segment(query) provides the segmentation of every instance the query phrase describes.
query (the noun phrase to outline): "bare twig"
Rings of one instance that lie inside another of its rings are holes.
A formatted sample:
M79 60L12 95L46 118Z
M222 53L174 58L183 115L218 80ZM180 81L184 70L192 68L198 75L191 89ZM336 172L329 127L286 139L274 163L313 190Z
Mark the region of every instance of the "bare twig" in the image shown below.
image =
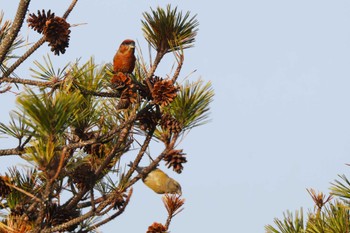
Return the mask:
M8 91L12 88L11 85L8 84L4 89L0 90L0 94L6 93Z
M184 60L184 54L181 52L177 53L175 53L175 55L177 59L176 59L178 63L177 69L176 69L172 79L173 83L175 83L179 75L182 68L182 67Z
M131 168L130 168L125 176L125 180L131 179L130 178L141 160L145 152L148 147L151 140L152 139L155 128L153 128L147 135L147 136L141 147L139 152L132 164Z

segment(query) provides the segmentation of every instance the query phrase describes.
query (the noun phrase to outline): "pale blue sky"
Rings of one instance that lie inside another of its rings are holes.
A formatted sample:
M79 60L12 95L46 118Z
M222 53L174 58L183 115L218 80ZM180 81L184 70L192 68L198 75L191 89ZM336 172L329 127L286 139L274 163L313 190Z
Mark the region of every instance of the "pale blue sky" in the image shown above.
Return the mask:
M144 52L148 50L142 35L140 20L144 11L171 3L183 10L197 14L200 23L196 46L185 53L185 66L180 76L184 77L196 70L189 78L195 80L200 77L213 83L216 94L212 107L212 122L191 132L180 145L189 157L183 173L179 175L169 172L183 186L183 195L186 199L185 210L173 219L170 232L264 232L264 225L272 223L274 217L281 217L284 210L295 210L302 206L306 209L312 207L311 199L306 192L306 187L327 192L331 182L340 174L349 174L349 168L344 164L350 162L350 68L350 1L307 0L183 1L141 1L91 0L80 1L68 19L70 23L88 23L72 29L70 46L65 55L51 58L58 67L79 57L84 61L93 55L97 63L110 62L122 39L131 38L139 41ZM104 232L144 232L153 221L166 222L166 213L160 197L140 183L135 186L131 202L123 215L101 229ZM32 0L30 11L50 8L60 16L71 1ZM49 52L49 48L44 44L17 72L20 76L29 77L28 67L33 67L32 62ZM1 98L1 121L8 121L8 110L13 108L14 94L3 94ZM6 13L5 17L12 17L18 1L0 0L0 5ZM157 73L161 75L167 74L172 64L168 58ZM26 27L22 32L33 41L36 36ZM0 165L2 171L14 159L6 159ZM4 142L0 142L1 148L7 147Z

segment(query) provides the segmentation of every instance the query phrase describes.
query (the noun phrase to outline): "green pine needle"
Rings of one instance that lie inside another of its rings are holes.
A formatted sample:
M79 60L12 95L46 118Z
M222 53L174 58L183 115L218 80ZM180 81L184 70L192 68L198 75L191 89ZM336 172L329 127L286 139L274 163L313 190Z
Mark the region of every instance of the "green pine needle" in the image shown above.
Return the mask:
M209 122L210 109L209 105L213 100L214 95L214 91L212 87L211 82L205 83L201 80L197 80L199 81L191 83L186 81L184 85L180 87L180 91L175 99L165 110L165 111L170 113L182 126L183 130L187 130L204 124Z
M184 49L192 47L195 40L195 37L197 34L199 24L196 18L196 15L190 18L190 12L187 12L184 16L181 11L179 13L176 6L173 10L169 4L165 10L159 7L155 10L151 9L151 13L143 13L145 20L141 21L143 26L142 30L143 30L146 39L157 52L165 53L176 50Z

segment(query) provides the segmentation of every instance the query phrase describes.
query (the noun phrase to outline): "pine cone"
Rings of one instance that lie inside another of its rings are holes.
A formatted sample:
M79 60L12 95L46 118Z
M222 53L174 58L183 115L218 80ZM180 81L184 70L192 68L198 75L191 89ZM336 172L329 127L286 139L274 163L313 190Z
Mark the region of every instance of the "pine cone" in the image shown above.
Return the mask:
M152 94L151 94L147 84L146 80L143 80L139 86L137 87L138 91L143 98L147 100L151 100L152 98ZM152 88L156 82L162 80L164 80L163 79L157 76L152 76L152 77L148 79L151 84Z
M94 176L94 170L90 164L88 163L83 163L77 167L74 171L72 175L72 179L73 181L81 191L84 187L91 187L92 184L93 186Z
M177 95L178 88L174 86L172 80L158 80L160 81L156 81L153 87L152 96L154 103L155 103L162 106L166 106L172 102L175 98Z
M166 233L166 229L167 230L165 226L164 225L160 223L154 222L150 227L149 225L147 232L145 233Z
M46 14L44 9L43 11L42 9L42 14L38 9L38 15L35 15L35 13L29 14L29 18L27 19L28 25L28 26L32 28L36 31L40 33L42 33L46 24L46 21L54 18L55 16L55 14L50 12L52 11L50 9Z
M55 209L54 207L53 213L51 217L52 220L51 221L52 226L56 226L67 222L71 220L80 216L80 211L78 210L69 210L69 211L61 207L56 207ZM77 228L79 223L78 223L67 228L66 231L71 232L72 232Z
M49 41L49 46L51 47L51 51L53 51L55 55L59 55L60 53L64 54L66 50L66 49L69 45L70 33L71 31L69 30L70 26L70 24L66 22L66 20L60 17L55 17L48 20L47 20L43 29L43 34L45 35L45 39L48 43Z
M113 76L111 80L111 84L112 88L116 89L117 90L124 90L125 88L132 87L132 81L128 74L125 74L121 72L119 72Z
M129 107L130 105L131 104L136 102L137 96L136 92L134 92L133 87L133 86L131 87L126 89L122 92L118 105L117 104L117 109L125 109Z
M138 117L139 123L139 125L140 129L146 131L151 129L157 125L160 118L159 114L158 114L154 111L151 109L149 109L149 110L145 112Z
M161 119L160 126L161 124L162 129L171 133L180 133L182 129L181 125L175 118L168 114L164 114Z
M9 186L5 184L7 183L4 183L9 181L9 178L6 176L0 176L0 197L4 198L7 197L8 194L10 194L11 190Z
M182 148L181 150L172 150L166 154L164 158L163 158L166 163L165 165L169 168L172 167L174 171L180 174L181 173L183 169L183 165L182 164L187 162L187 160L185 156L187 154L183 153L183 152Z

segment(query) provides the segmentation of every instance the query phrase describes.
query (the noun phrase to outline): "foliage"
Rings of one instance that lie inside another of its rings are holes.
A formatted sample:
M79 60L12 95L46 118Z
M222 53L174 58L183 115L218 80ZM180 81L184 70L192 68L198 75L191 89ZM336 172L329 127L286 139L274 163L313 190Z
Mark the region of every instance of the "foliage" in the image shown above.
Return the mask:
M143 29L146 39L159 54L149 69L145 65L144 58L140 54L134 74L122 74L111 72L111 64L96 64L92 58L84 63L78 60L58 69L53 64L53 59L48 55L43 57L43 62L35 61L31 78L18 78L12 72L39 47L47 41L55 55L62 54L69 47L70 25L66 20L78 0L73 0L63 17L58 17L51 11L39 10L37 15L32 13L27 20L30 27L44 35L21 56L14 56L13 52L23 43L20 39L15 39L8 48L4 50L0 57L4 57L0 79L0 93L8 92L14 85L23 85L16 100L18 110L10 112L10 123L0 122L0 133L18 141L18 147L1 149L0 156L18 156L31 164L21 169L17 167L9 168L8 172L0 174L0 232L95 232L100 226L109 222L123 213L127 207L133 192L132 187L149 173L162 161L179 173L184 169L183 164L187 162L183 149L176 148L181 135L193 128L208 122L210 107L214 94L211 84L200 80L182 84L177 81L183 63L184 49L193 47L199 22L187 12L184 16L175 6L173 10L169 4L165 10L159 7L149 13L144 13ZM162 198L168 214L166 224L154 223L147 229L151 232L160 229L167 232L172 218L183 210L184 201L181 197L168 194ZM161 78L153 75L164 54L175 50L175 60L178 66L172 78ZM4 40L11 43L10 37L20 38L16 32L12 32L10 25L22 25L23 19L15 19L15 22L4 21L1 14L0 21L0 43ZM149 154L150 141L157 138L165 146L160 154ZM152 162L139 174L135 172L136 168L143 159L150 157ZM109 81L116 75L125 83L118 88L114 88ZM133 165L126 169L121 158L127 155ZM19 13L27 12L28 5L20 0ZM53 36L60 31L64 32L62 38ZM10 66L5 64L15 57L15 61ZM137 153L130 153L131 149Z
M284 220L276 219L274 221L276 227L268 224L265 228L267 233L316 233L349 232L350 228L350 208L349 181L344 175L340 176L341 180L336 180L332 185L330 194L328 197L322 193L316 193L313 189L308 190L315 204L315 208L308 211L306 221L304 221L302 209L296 213L294 219L290 212L284 215ZM334 197L335 201L331 201Z

